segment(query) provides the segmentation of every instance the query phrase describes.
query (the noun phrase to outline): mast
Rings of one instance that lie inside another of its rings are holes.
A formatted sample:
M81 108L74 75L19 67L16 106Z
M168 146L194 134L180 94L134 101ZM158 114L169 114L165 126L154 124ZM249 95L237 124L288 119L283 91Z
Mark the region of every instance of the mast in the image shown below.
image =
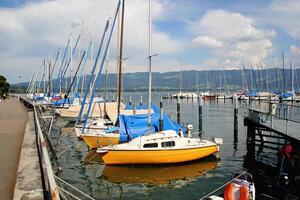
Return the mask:
M291 91L294 92L294 74L292 62L292 58L290 62L291 78L292 83L291 87Z
M284 60L284 52L282 52L282 61L283 67L282 65L283 69L282 67L283 77L283 90L286 91L285 78L285 73L284 69L285 65Z
M150 132L151 128L151 105L152 85L152 62L151 64L152 60L152 40L151 42L152 36L152 20L151 16L152 14L152 0L149 0L149 39L149 65L148 82L148 132Z
M197 96L199 93L199 89L198 76L198 70L196 70L196 77L197 91Z
M125 0L122 0L122 13L121 22L120 39L119 57L118 73L119 71L118 82L118 96L117 107L118 107L117 111L118 115L120 114L121 96L121 92L122 84L121 80L122 70L122 62L123 56L122 58L123 48L123 36L124 22Z
M118 16L117 31L117 46L116 51L117 49L117 55L119 54L120 48L120 9L118 12ZM118 97L119 91L119 57L117 56L116 62L117 60L116 67L116 97Z
M183 82L182 77L182 56L180 59L180 95L182 91L182 80Z

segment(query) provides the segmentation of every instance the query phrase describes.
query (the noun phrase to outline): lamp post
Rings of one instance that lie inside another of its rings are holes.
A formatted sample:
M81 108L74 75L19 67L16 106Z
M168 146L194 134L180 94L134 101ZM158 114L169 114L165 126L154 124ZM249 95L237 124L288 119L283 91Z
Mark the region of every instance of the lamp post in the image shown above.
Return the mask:
M22 76L19 75L18 78L19 78L18 91L20 97L21 89L21 80Z

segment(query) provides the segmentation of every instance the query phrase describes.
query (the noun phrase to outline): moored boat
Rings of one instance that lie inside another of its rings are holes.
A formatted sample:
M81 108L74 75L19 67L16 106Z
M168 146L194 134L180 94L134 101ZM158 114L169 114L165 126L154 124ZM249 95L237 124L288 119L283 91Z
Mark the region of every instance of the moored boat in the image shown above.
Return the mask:
M121 164L152 164L175 163L185 162L200 159L216 153L219 151L219 146L223 142L221 138L217 138L211 141L198 138L183 137L180 133L179 135L174 131L169 130L165 131L162 131L152 134L142 136L134 139L127 143L109 146L97 149L97 153L101 154L102 158L105 163L110 165Z

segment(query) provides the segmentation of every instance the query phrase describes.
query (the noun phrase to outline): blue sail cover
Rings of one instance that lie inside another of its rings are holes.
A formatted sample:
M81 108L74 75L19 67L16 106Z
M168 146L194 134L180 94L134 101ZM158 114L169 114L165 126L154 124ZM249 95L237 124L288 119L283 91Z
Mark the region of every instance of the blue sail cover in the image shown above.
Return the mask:
M286 98L293 97L294 96L293 93L289 92L282 92L284 93L280 94L281 97L285 99Z
M144 135L148 133L148 115L146 114L140 114L138 115L119 115L120 125L120 142L126 142L131 140L137 137ZM163 130L173 130L177 132L178 133L180 129L181 128L184 132L184 127L177 123L172 121L168 116L169 115L164 114ZM154 113L151 114L151 132L158 132L159 130L159 121L160 115L159 110L157 106L153 105L152 108L154 112ZM140 106L136 106L135 108L142 109L146 109L148 105L144 105ZM134 107L130 106L127 106L126 108L127 110Z
M251 90L248 94L249 97L253 97L257 96L257 91L252 90L252 92Z
M61 99L52 101L52 104L55 106L62 106L64 103L65 101L65 104L71 104L72 101L73 103L73 98L69 98L69 96L67 99L63 99L65 98Z
M80 95L76 93L77 94L75 94L71 97L65 98L67 99L63 98L58 100L53 100L52 103L54 106L62 106L64 104L72 104L75 98L80 98Z

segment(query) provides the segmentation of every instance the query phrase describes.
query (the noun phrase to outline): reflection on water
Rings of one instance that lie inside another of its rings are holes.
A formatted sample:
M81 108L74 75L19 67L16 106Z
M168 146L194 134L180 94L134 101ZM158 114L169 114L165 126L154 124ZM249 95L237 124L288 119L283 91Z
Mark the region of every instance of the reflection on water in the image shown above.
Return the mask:
M217 159L213 156L192 162L184 163L174 165L123 165L119 166L115 165L114 166L110 165L105 166L102 173L102 177L110 182L115 183L130 183L134 184L139 183L151 184L155 185L168 184L172 183L173 181L180 180L190 181L200 176L204 176L206 172L213 169L217 167ZM86 163L91 162L101 162L101 157L92 150L85 158Z

